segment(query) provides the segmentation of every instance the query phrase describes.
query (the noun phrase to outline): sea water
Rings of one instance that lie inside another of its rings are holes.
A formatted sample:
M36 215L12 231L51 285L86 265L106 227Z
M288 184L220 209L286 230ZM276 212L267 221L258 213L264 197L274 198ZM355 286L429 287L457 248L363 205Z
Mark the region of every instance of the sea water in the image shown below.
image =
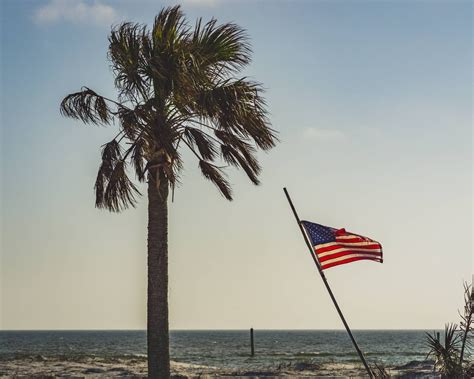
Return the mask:
M260 367L274 367L301 362L312 363L344 363L359 362L358 357L345 330L255 330L255 357L250 358L250 335L248 330L228 330L224 331L200 330L186 331L172 331L170 335L171 357L173 361L230 369L246 369ZM87 357L103 358L142 357L146 355L146 331L0 331L0 360L18 359L33 357L56 358L64 360L71 360ZM426 330L355 330L354 335L368 360L390 366L402 365L415 361L425 361L428 351L426 344Z

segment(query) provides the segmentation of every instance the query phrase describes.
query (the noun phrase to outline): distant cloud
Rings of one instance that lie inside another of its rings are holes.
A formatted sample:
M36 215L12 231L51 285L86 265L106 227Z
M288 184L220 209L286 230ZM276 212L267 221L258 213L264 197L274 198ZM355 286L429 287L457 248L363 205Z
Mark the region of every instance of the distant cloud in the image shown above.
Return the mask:
M333 129L314 128L308 127L303 130L303 137L308 139L317 140L325 140L323 141L332 140L337 140L345 138L345 134L341 130Z
M106 5L98 1L88 2L81 0L51 0L46 4L37 9L34 15L35 21L42 24L49 24L57 22L65 22L86 24L107 25L107 26L116 21L118 15L116 11L112 6Z

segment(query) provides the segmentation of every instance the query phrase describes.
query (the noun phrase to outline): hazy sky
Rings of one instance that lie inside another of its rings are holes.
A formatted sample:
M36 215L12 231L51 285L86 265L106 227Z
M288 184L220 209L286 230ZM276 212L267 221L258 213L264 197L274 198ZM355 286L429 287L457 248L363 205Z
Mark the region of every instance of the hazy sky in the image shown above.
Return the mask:
M382 264L365 261L328 269L327 276L352 328L441 328L447 321L457 321L457 310L462 306L462 281L469 280L473 271L472 210L472 3L468 1L258 1L189 0L181 2L189 19L215 17L221 22L234 21L247 29L253 44L255 58L245 74L264 83L273 125L280 133L281 145L261 157L264 169L261 187L252 186L242 172L230 172L236 199L229 204L198 172L197 162L188 155L181 184L170 207L170 328L342 328L340 322L304 244L281 189L287 185L302 218L363 234L382 242L386 261ZM146 328L146 197L137 208L118 215L94 209L93 185L99 162L99 146L114 137L116 129L86 126L59 116L59 103L64 96L86 85L110 97L114 96L113 79L106 57L110 25L125 19L149 24L164 3L157 1L57 0L35 1L1 1L2 46L1 61L2 150L1 155L1 329L85 329Z

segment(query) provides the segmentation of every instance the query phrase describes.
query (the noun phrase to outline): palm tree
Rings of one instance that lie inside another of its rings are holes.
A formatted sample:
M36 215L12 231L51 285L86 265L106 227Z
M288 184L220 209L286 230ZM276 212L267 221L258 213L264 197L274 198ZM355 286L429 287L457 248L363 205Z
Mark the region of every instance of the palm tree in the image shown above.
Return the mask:
M243 169L253 184L259 184L258 176L261 170L256 154L257 149L268 150L276 145L277 138L270 126L260 83L236 76L250 61L251 49L244 30L233 23L218 25L215 18L204 24L199 18L192 29L178 6L160 10L151 30L142 25L125 22L111 30L108 55L115 77L115 84L118 94L116 100L105 97L86 87L65 97L60 106L62 115L78 119L87 124L107 125L118 124L119 132L113 140L103 145L101 162L95 184L96 207L118 212L136 204L136 198L140 193L136 183L129 178L129 169L133 169L138 182L147 182L148 204L148 290L147 321L148 377L157 378L169 378L168 279L168 212L167 207L169 190L173 192L183 166L181 148L188 148L197 159L199 168L205 178L212 182L226 199L232 200L232 191L224 171L225 167L232 166Z

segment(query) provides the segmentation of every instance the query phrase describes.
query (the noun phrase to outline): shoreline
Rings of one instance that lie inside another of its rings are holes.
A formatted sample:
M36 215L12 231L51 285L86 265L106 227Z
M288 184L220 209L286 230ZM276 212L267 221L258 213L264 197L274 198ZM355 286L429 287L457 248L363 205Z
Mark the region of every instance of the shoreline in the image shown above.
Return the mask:
M119 376L123 377L144 378L147 372L147 358L141 356L112 358L84 357L83 358L49 357L39 356L19 357L0 361L0 377L86 377L90 378L97 377L112 377ZM175 361L171 361L171 368L172 377L179 378L226 377L300 377L304 378L315 377L366 377L365 369L360 364L330 362L317 364L303 361L280 364L274 367L257 367L249 369L232 369L208 366ZM390 366L384 367L391 377L416 378L427 377L433 377L432 361L413 361L404 365L398 366Z

